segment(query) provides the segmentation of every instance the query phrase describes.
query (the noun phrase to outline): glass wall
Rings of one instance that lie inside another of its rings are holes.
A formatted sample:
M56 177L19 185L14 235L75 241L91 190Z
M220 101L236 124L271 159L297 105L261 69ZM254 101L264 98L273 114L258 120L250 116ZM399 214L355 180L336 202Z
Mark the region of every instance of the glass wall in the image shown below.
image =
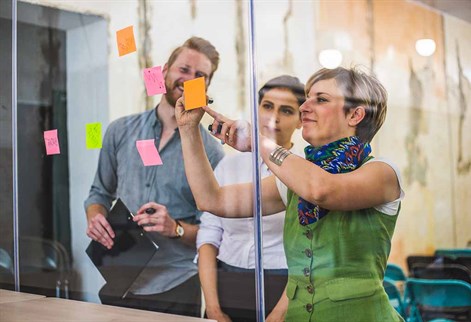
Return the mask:
M455 16L424 5L422 1L254 1L252 18L248 1L54 1L42 0L17 2L18 20L12 20L12 1L0 1L0 45L1 183L0 222L1 288L14 289L14 253L19 255L19 290L27 292L74 299L150 309L146 304L123 304L121 296L160 294L183 305L194 303L202 315L221 320L221 311L234 318L239 314L254 315L256 293L255 280L257 259L265 269L265 301L267 313L275 306L287 282L287 265L283 245L284 212L263 218L262 256L258 256L254 219L223 219L198 211L186 174L182 149L183 139L170 108L183 91L183 82L203 75L207 95L214 101L209 107L230 119L258 120L259 133L305 158L303 149L311 143L297 115L303 100L298 91L319 68L357 67L375 76L388 91L388 110L384 124L371 142L372 155L393 161L402 176L401 187L405 193L395 225L388 262L397 265L408 275L412 273L408 258L413 255L432 256L437 249L468 248L471 241L470 193L471 159L470 113L471 89L471 17ZM202 137L213 169L226 154L215 175L221 184L253 182L252 167L256 163L262 178L273 173L256 154L242 154L211 136L207 126L216 124L208 113L201 120ZM145 234L124 215L125 235L118 235L124 258L96 245L86 253L92 238L106 234L105 216L118 197L134 215L144 218L145 208L157 209ZM247 197L234 189L226 203L208 207L234 216L233 200L244 211L257 204L266 212L279 212L271 203L263 204L255 188ZM184 54L169 62L173 50L195 35L209 41L220 55L217 71L212 48L204 42L203 57ZM13 66L12 27L17 29L17 98L12 98ZM183 286L183 292L195 291L191 303L175 300L174 287ZM18 221L18 249L13 248L14 212ZM17 113L17 144L13 144L12 111ZM299 251L316 261L316 249L302 246ZM107 264L120 265L120 270L106 271ZM105 283L104 275L121 282ZM196 226L204 216L198 239ZM296 295L288 288L288 296L292 302ZM15 175L13 153L18 153ZM311 314L312 309L304 303L303 310ZM106 254L101 263L97 252ZM146 151L150 139L153 150ZM121 292L115 301L109 298ZM173 312L185 314L183 308Z
M6 39L0 44L1 66L1 84L0 88L1 116L0 120L1 124L1 137L0 141L1 155L1 169L0 174L1 178L0 182L1 188L0 226L2 238L0 242L1 270L1 277L0 282L2 288L14 289L13 243L13 169L12 126L12 78L12 9L11 3L5 2L1 4L0 16L2 39Z

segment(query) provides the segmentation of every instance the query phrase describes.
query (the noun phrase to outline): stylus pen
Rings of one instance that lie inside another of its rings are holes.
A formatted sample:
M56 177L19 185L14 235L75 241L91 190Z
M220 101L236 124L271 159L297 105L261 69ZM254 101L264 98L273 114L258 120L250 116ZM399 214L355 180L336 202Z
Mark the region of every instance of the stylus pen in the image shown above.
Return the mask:
M159 247L153 240L150 236L147 236L149 239L153 244L156 248L157 249L159 249ZM147 213L150 209L154 211L151 213L155 213L155 209L151 208L147 208L145 212ZM141 236L143 236L145 231L141 228L142 229ZM145 224L147 225L142 225L145 226L152 226L152 224ZM134 216L134 215L131 211L130 214L133 218ZM124 296L123 297L124 299Z

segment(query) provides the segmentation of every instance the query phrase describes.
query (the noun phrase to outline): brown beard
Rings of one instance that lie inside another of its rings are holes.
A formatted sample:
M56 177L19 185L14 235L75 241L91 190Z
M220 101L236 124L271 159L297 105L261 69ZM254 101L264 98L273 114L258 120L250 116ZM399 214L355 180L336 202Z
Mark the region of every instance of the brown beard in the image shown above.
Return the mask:
M167 101L171 106L175 107L176 103L176 101L172 95L168 92L165 95L165 97Z
M165 81L165 85L168 93L164 94L167 101L171 106L175 107L176 103L176 102L179 97L177 98L174 97L174 92L178 86L178 82L176 80L172 85L166 78Z

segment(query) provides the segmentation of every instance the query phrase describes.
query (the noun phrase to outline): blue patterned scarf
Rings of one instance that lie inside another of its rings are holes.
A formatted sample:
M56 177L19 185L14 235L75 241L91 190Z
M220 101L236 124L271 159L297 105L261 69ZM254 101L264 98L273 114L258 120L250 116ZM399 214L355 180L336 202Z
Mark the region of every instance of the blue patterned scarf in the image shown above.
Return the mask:
M332 174L352 172L361 165L371 152L371 148L368 143L363 144L357 136L351 136L328 144L318 148L311 146L306 146L305 151L306 159ZM298 204L298 214L300 225L308 225L316 222L328 214L329 210L322 208L299 197Z

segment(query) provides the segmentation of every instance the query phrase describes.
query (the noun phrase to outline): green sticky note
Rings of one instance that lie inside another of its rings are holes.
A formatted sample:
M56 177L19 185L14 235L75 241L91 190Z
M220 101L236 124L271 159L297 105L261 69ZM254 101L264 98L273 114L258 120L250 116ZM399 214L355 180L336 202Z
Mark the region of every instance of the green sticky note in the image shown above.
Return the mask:
M91 149L102 148L102 138L101 123L90 123L86 124L86 145L87 149Z

